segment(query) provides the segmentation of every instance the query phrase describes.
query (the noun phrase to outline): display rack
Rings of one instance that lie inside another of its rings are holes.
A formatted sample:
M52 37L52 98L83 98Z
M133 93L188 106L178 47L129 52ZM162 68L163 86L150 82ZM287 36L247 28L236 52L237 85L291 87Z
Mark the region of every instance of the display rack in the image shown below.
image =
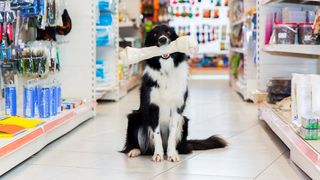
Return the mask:
M127 7L129 4L137 9L140 7L140 1L137 0L133 1L117 0L112 1L114 10L112 10L113 14L112 13L113 20L112 25L109 27L113 30L110 31L110 36L112 36L113 42L109 46L97 47L97 58L107 59L106 60L105 66L106 70L106 81L99 84L97 88L96 93L97 99L104 100L108 100L117 101L127 94L131 89L137 86L140 82L140 74L131 75L130 72L132 66L139 66L141 63L137 64L128 66L123 66L121 61L119 58L119 54L120 48L119 44L122 37L121 36L120 32L122 29L133 30L139 30L139 16L134 12L128 12L129 19L125 21L119 22L119 17L120 9ZM135 22L131 21L135 18ZM128 8L125 9L128 10Z
M286 145L290 150L290 159L297 165L313 179L319 179L320 175L320 141L306 141L301 138L297 133L290 123L291 121L291 113L283 112L272 108L272 106L262 102L259 106L260 118L264 120L269 126L278 136Z
M96 48L95 44L96 36L96 30L94 25L96 17L95 10L97 1L93 0L80 2L77 0L68 0L67 9L72 20L72 31L66 36L57 38L60 50L61 72L51 73L45 79L47 80L56 79L61 82L62 98L71 98L80 99L86 103L72 110L64 110L60 115L46 119L42 119L46 122L35 128L26 131L10 139L0 139L0 176L9 170L16 166L36 153L46 146L46 145L67 133L85 121L95 116L96 103L95 100L95 91L96 85L95 81L96 73L95 69L96 61ZM22 108L22 92L23 83L30 77L22 77L17 78L18 102L18 108Z
M230 13L231 27L231 34L235 29L236 33L241 28L240 34L234 35L232 38L242 39L239 45L235 45L231 43L230 48L230 62L235 54L240 54L241 58L238 69L239 73L237 77L230 73L230 84L233 89L242 96L245 101L253 100L253 94L256 88L256 75L255 52L255 44L256 32L252 22L253 16L251 15L247 15L249 11L252 11L256 6L256 1L250 0L233 0L229 2L230 12L241 11L238 16L236 13ZM239 8L236 11L235 8Z
M190 26L190 34L196 38L198 33L197 26L201 29L203 28L203 25L212 25L216 26L216 30L215 34L216 38L213 42L206 42L205 44L201 43L199 45L199 53L202 54L227 54L228 52L221 47L221 43L226 43L226 46L229 42L228 37L224 40L222 40L222 26L229 27L229 22L227 18L228 16L228 6L225 6L224 1L220 1L220 6L216 6L216 1L208 2L210 1L201 1L194 4L182 3L176 3L176 4L171 1L170 6L174 9L178 8L181 10L178 13L182 14L183 13L182 9L185 8L188 12L193 13L193 18L185 17L180 17L182 16L177 17L173 15L170 18L169 25L175 28L176 32L182 31L178 27L183 27ZM212 11L211 14L212 14L214 9L219 12L219 17L217 18L212 17L204 18L204 11L208 9ZM196 12L196 8L200 12L198 17L195 16ZM226 34L230 33L229 32L229 28L226 28ZM192 11L188 10L192 7ZM201 30L205 32L205 30Z
M291 3L280 1L272 1L258 0L257 5L257 30L258 34L257 39L257 88L259 92L266 92L267 90L268 84L271 79L280 77L290 79L292 78L292 73L309 74L319 74L319 45L278 44L272 44L269 42L267 34L271 36L270 27L274 17L274 12L278 12L283 8L287 7L294 8L298 7L307 10L314 11L318 7L313 4L305 3L305 1L291 1ZM260 118L264 120L270 127L288 147L290 150L290 159L313 179L319 179L320 175L320 151L319 140L307 141L303 139L298 135L295 127L293 124L290 111L286 113L275 109L272 106L262 102L259 106ZM320 5L318 0L313 2Z

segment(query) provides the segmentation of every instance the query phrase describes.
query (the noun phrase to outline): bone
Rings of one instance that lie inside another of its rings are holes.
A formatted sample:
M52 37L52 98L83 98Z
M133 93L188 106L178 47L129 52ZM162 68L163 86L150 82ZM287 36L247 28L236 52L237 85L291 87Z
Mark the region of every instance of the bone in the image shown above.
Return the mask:
M183 36L181 37L180 37L176 40L171 42L169 45L160 47L155 46L142 48L137 48L127 47L120 52L120 59L124 65L129 65L141 62L142 61L153 57L160 56L165 54L169 54L173 53L178 52L189 54L195 54L197 53L199 49L197 40L194 37L190 36Z

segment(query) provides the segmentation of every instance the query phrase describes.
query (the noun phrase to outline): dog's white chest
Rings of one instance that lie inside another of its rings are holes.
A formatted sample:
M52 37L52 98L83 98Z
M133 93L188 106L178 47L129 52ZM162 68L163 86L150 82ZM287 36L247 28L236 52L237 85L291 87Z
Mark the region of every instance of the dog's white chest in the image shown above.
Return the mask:
M157 81L159 87L153 88L150 95L150 101L155 104L161 107L165 106L171 109L179 108L183 105L184 101L184 95L187 89L188 67L187 62L181 62L176 68L172 59L166 60L161 60L161 71L156 71L149 68L146 69L146 72L150 75L153 80Z

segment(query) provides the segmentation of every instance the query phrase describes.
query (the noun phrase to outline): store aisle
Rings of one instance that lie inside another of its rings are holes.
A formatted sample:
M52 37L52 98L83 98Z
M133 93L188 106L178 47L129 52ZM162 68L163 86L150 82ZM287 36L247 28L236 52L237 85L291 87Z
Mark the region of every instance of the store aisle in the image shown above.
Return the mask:
M190 98L188 103L187 114L191 118L189 138L205 138L213 134L219 134L226 138L230 144L226 149L197 152L181 157L182 161L178 163L164 162L158 163L152 162L150 157L139 157L131 160L117 151L122 148L126 126L126 114L138 106L138 90L135 90L118 103L101 103L98 107L97 117L85 123L70 133L51 144L34 156L2 177L3 180L30 180L47 180L65 180L75 179L79 180L129 179L149 179L153 178L157 180L200 179L216 180L223 179L251 179L268 180L275 179L279 180L310 179L289 160L289 153L287 148L267 126L264 122L258 120L255 105L244 103L239 96L230 89L226 80L214 80L200 81L190 81Z

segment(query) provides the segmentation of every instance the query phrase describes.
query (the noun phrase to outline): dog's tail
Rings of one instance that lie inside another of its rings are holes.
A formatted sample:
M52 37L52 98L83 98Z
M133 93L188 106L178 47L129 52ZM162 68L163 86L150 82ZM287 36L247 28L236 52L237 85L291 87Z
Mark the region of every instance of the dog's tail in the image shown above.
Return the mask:
M206 150L219 148L223 148L227 146L228 144L224 139L218 136L214 135L206 139L200 140L188 140L187 143L190 149L193 150Z

